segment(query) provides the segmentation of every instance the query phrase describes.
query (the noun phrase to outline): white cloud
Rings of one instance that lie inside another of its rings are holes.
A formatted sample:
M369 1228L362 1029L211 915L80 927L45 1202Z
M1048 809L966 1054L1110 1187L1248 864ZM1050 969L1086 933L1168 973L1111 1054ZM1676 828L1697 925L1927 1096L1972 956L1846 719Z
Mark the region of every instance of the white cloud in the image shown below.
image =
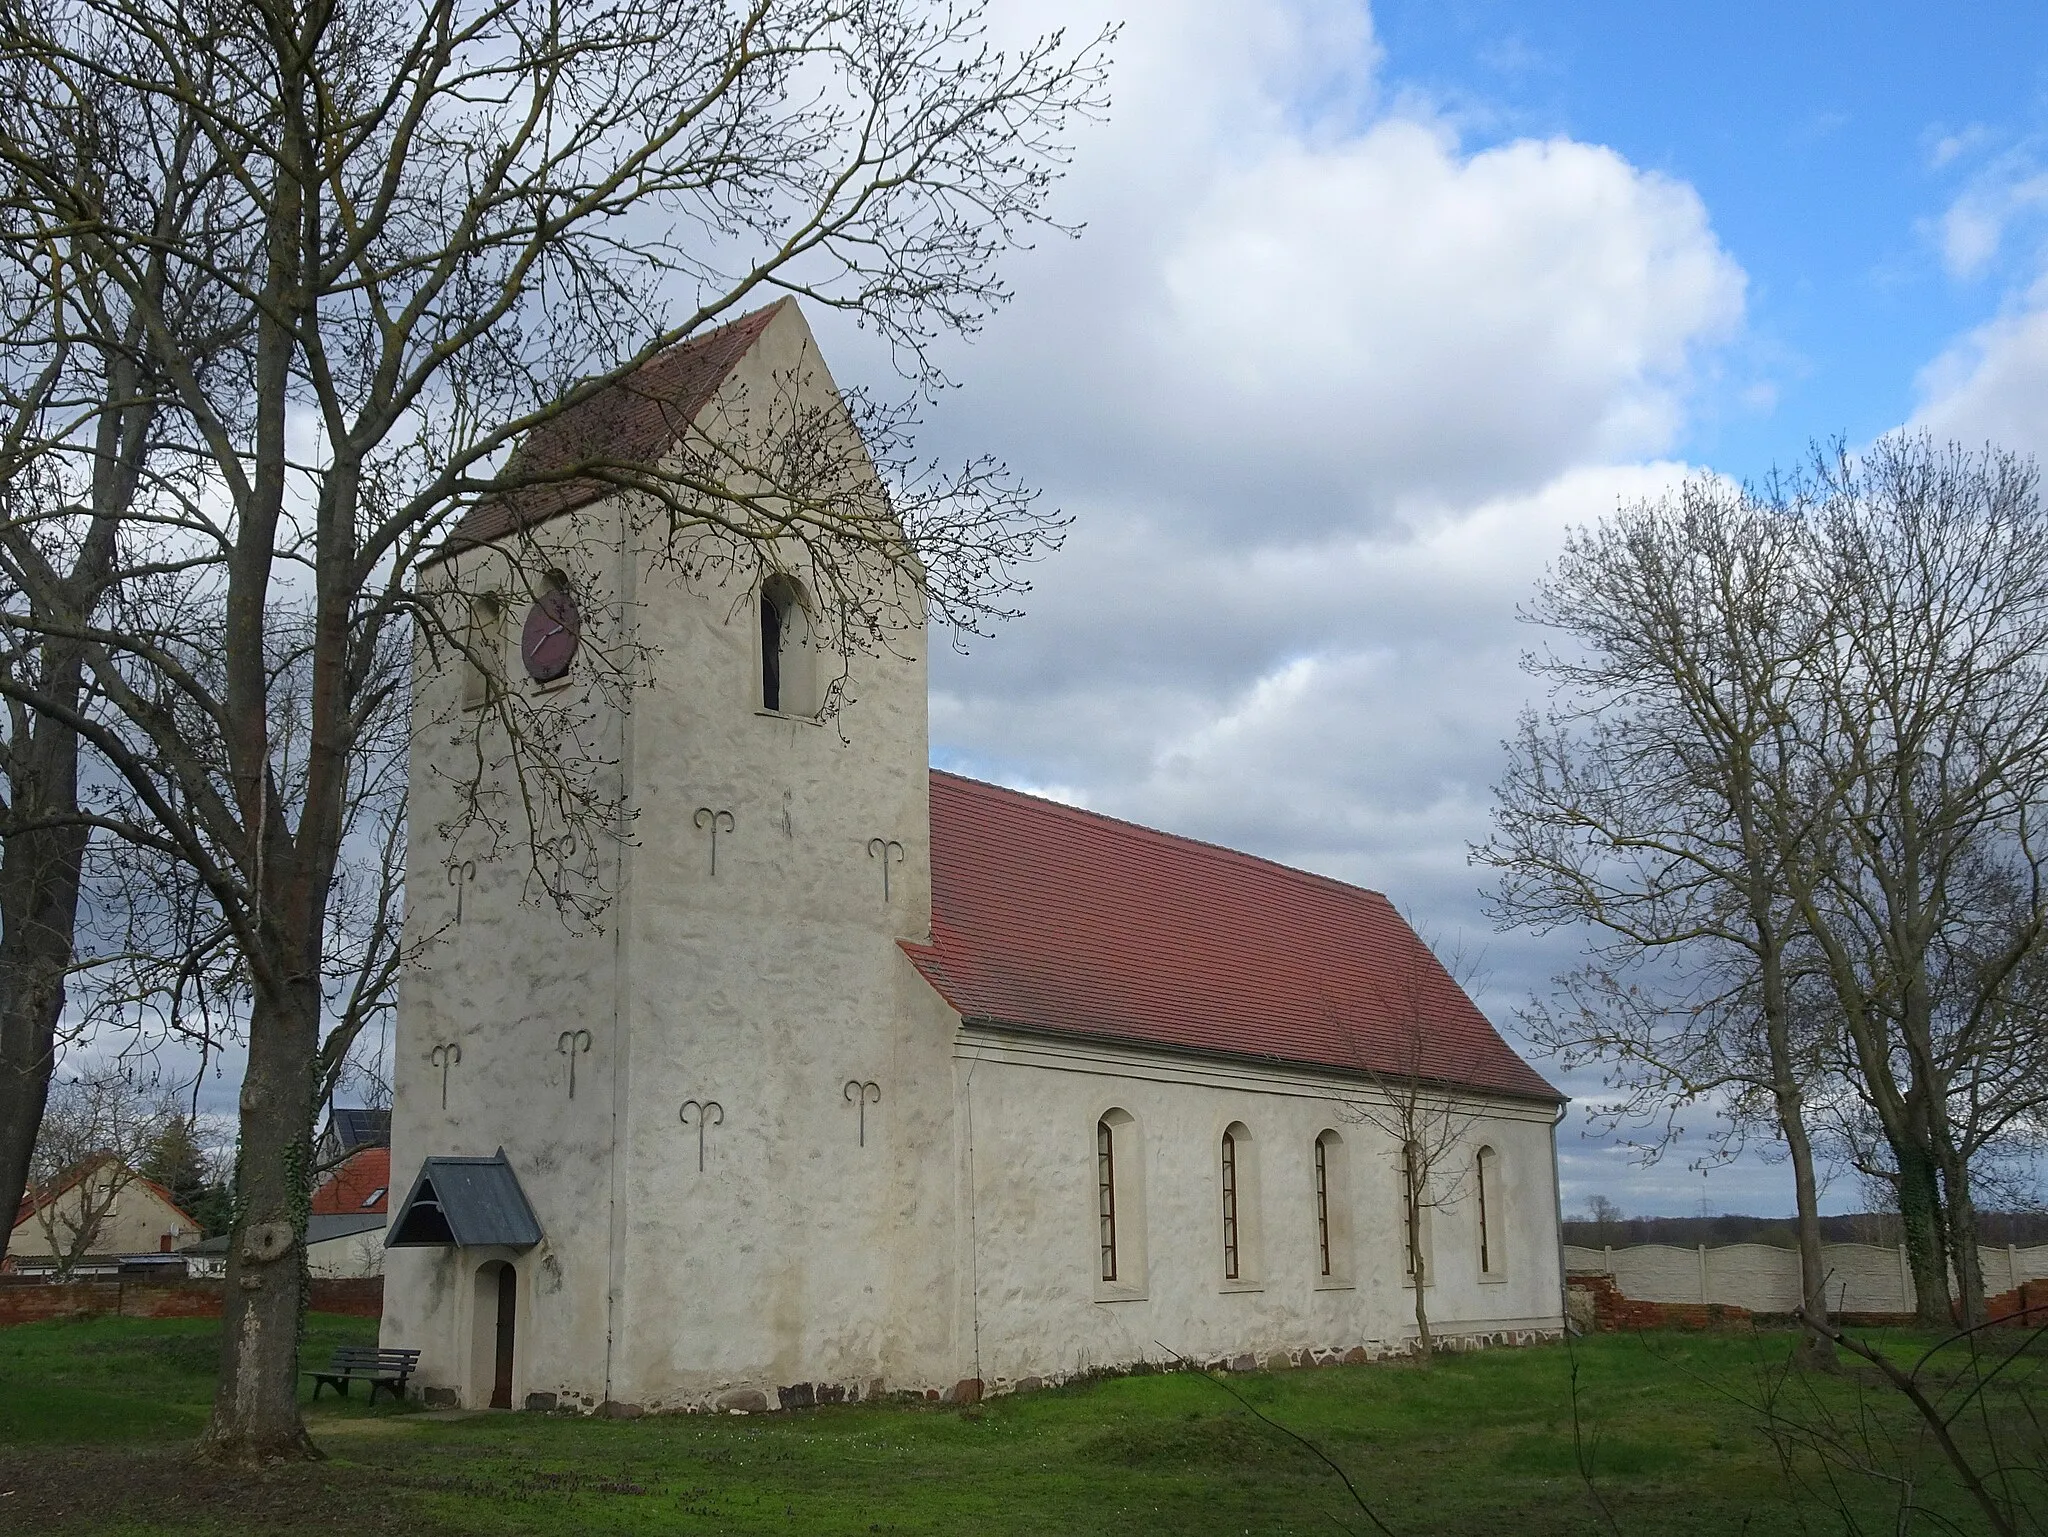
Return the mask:
M1931 170L1941 170L1982 148L1991 138L1990 132L1983 124L1973 123L1959 129L1948 129L1937 125L1929 128L1923 135L1927 167Z
M1655 494L1683 471L1664 461L1717 346L1741 328L1745 282L1692 189L1601 146L1558 138L1469 147L1428 103L1382 88L1378 50L1363 6L1194 1L1140 7L1120 43L1113 120L1083 135L1059 212L1089 225L1079 243L1050 242L1010 264L1019 298L949 370L964 384L934 415L931 448L999 452L1078 518L1068 549L1038 570L1028 618L935 669L931 732L937 762L1382 889L1442 939L1483 944L1494 985L1480 1000L1504 1024L1529 987L1576 962L1572 943L1490 935L1465 847L1484 834L1500 743L1530 690L1516 659L1531 639L1513 617L1570 523L1597 520L1621 498ZM832 331L825 340L841 377L873 376L857 336ZM1002 25L1021 33L1048 12L1006 6ZM1090 23L1061 2L1057 18L1078 34Z
M1394 118L1339 144L1278 143L1256 163L1217 176L1161 256L1150 335L1134 358L1156 387L1127 396L1145 415L1133 424L1186 463L1245 488L1274 481L1274 465L1301 466L1293 487L1320 496L1292 520L1345 522L1415 493L1460 499L1530 486L1577 463L1657 451L1671 440L1698 345L1728 334L1742 312L1742 275L1713 240L1701 202L1689 188L1636 170L1608 149L1566 141L1522 141L1466 156L1441 124Z
M1991 442L2048 460L2048 419L2044 419L2042 403L2048 396L2048 277L2042 278L2012 309L1962 337L1924 370L1919 381L1922 402L1913 424L1968 443Z
M1248 508L1268 530L1359 528L1418 496L1458 503L1534 487L1577 464L1656 453L1671 443L1703 352L1740 325L1745 277L1715 240L1703 205L1690 187L1635 167L1609 149L1563 139L1523 140L1469 152L1425 103L1379 108L1378 54L1362 7L1188 4L1141 9L1118 47L1117 103L1108 126L1084 134L1060 211L1088 226L1079 243L1052 242L1011 266L1020 299L953 369L970 387L950 403L939 433L972 444L1000 443L1072 505L1083 495L1174 520L1241 526Z
M2013 229L2034 219L2048 206L2048 174L2038 169L2034 144L2022 144L1996 157L1972 177L1935 224L1934 231L1947 272L1961 281L1981 277L1994 268ZM1975 140L1953 139L1935 145L1937 167L1974 148Z

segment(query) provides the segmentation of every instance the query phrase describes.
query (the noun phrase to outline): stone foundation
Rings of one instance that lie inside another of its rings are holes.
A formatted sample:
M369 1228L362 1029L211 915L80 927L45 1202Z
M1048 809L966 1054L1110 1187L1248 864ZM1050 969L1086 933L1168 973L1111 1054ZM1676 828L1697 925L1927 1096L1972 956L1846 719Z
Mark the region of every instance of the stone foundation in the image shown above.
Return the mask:
M770 1387L732 1384L705 1400L679 1403L622 1404L572 1392L529 1392L524 1405L528 1411L588 1414L617 1418L635 1418L647 1414L755 1414L868 1402L970 1406L990 1398L1106 1378L1194 1370L1235 1372L1288 1370L1357 1365L1410 1358L1414 1352L1413 1340L1321 1347L1305 1346L1261 1356L1248 1351L1197 1362L1137 1361L1120 1366L988 1380L967 1377L947 1387L907 1386L889 1389L881 1378L846 1383L802 1383ZM1561 1329L1517 1329L1463 1332L1437 1336L1439 1352L1462 1353L1484 1349L1522 1347L1559 1340ZM452 1399L452 1391L428 1389L421 1396L432 1405L437 1391Z

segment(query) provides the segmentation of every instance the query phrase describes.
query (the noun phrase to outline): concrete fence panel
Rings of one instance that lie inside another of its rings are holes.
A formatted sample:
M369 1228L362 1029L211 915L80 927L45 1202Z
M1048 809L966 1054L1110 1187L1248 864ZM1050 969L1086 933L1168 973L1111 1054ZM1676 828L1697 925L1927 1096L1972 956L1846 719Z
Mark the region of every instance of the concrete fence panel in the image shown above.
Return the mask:
M1567 1272L1609 1275L1627 1298L1656 1303L1708 1303L1737 1306L1759 1314L1788 1314L1800 1304L1800 1277L1797 1251L1768 1245L1740 1244L1692 1249L1663 1245L1640 1245L1611 1249L1564 1246ZM1904 1247L1830 1243L1822 1251L1830 1310L1841 1313L1910 1313L1917 1301ZM1981 1251L1986 1296L1997 1296L2030 1282L2048 1280L2048 1245L2026 1248L1989 1246Z
M1619 1290L1632 1299L1661 1303L1698 1303L1716 1300L1708 1295L1701 1250L1662 1245L1642 1245L1613 1251L1613 1275Z
M1701 1300L1738 1306L1760 1314L1787 1314L1799 1306L1802 1297L1798 1252L1768 1245L1745 1243L1705 1249L1708 1295Z

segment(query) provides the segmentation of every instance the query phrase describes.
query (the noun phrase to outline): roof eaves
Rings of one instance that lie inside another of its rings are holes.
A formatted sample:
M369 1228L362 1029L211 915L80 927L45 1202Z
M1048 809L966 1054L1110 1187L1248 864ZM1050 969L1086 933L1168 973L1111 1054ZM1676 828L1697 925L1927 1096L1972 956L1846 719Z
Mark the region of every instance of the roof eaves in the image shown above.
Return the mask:
M1197 1046L1105 1031L1065 1029L997 1018L986 1014L960 1015L963 1028L1013 1032L1089 1044L1105 1044L1175 1057L1250 1064L1332 1075L1370 1087L1383 1082L1386 1077L1362 1068L1349 1068L1312 1059L1275 1053L1236 1052L1223 1048ZM1416 1082L1425 1089L1554 1105L1569 1104L1571 1098L1552 1087L1547 1094L1433 1077L1417 1077Z

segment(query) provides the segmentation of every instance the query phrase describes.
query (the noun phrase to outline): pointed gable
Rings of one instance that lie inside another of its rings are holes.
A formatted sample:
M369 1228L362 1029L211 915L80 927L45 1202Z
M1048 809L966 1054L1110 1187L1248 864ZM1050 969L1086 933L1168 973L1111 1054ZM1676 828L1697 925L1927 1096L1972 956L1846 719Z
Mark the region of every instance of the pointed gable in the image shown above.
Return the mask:
M543 1233L502 1146L492 1157L430 1157L424 1160L411 1190L388 1231L385 1247L498 1246L525 1249L540 1243Z
M1554 1103L1563 1097L1512 1050L1383 895L1271 862L934 770L931 775L933 942L903 948L964 1021L1348 1071L1420 1076L1441 1083Z
M535 427L513 453L513 470L545 475L592 461L654 467L681 437L786 303L786 298L657 354L635 371L558 416ZM442 555L487 543L601 499L614 488L602 479L576 477L517 489L470 509L449 537Z

